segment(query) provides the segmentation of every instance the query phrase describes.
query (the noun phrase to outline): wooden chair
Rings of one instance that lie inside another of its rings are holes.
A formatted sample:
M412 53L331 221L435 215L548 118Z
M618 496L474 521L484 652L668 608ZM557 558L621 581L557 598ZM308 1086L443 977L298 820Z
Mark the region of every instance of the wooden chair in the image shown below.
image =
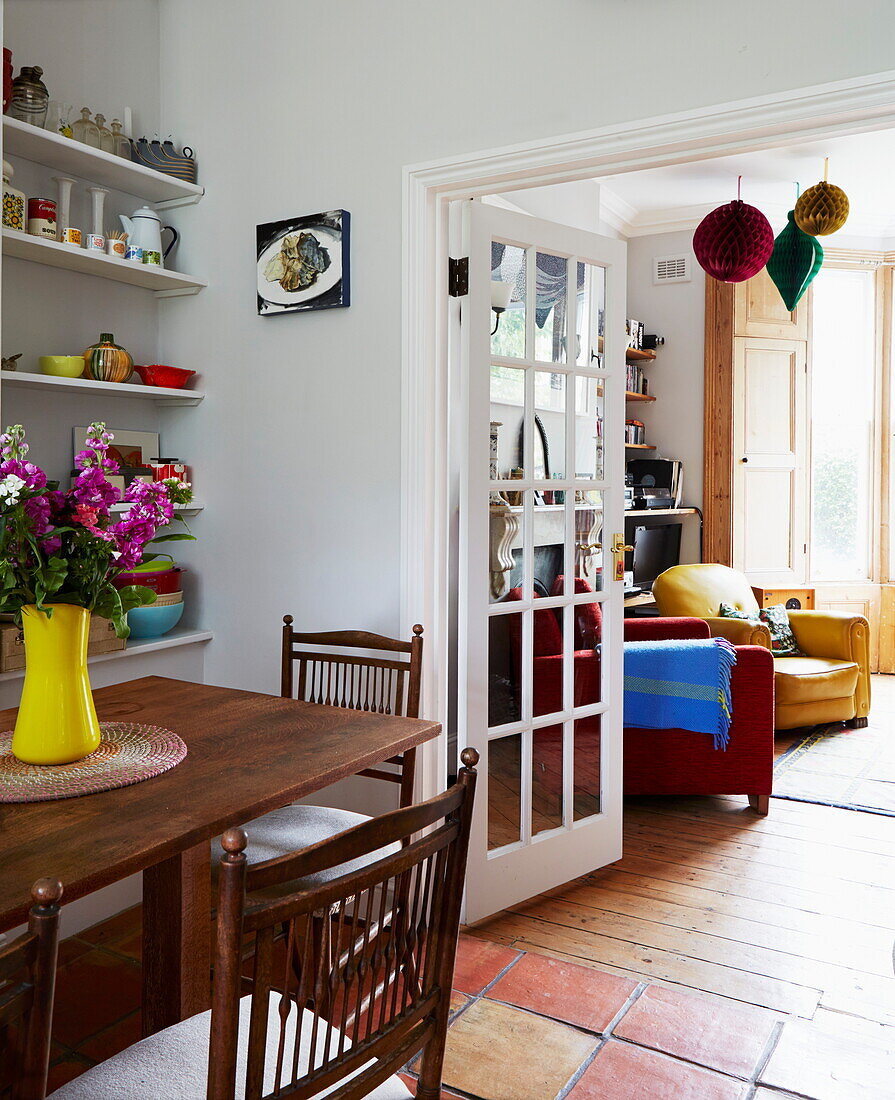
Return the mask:
M293 616L287 615L283 618L282 645L281 695L325 705L419 718L423 638L423 626L414 626L412 640L405 641L362 631L344 631L317 633L299 633L292 630ZM300 850L370 819L365 815L346 810L312 805L294 804L271 811L247 825L251 840L246 856L250 864ZM413 800L416 752L414 748L383 762L395 770L382 767L362 770L359 774L400 786L399 806L409 806ZM377 652L376 656L366 656L358 651ZM297 687L293 673L298 664Z
M12 1100L44 1100L46 1094L57 956L59 903L64 888L57 880L41 879L30 890L33 904L29 914L28 931L0 949L0 1094L10 1082Z
M155 1035L90 1070L53 1094L55 1100L137 1100L151 1094L176 1100L233 1100L234 1095L251 1100L284 1096L305 1100L324 1094L344 1100L406 1100L412 1095L394 1074L420 1051L418 1099L439 1100L478 753L466 748L457 783L445 793L419 805L400 808L297 853L249 866L245 854L247 835L240 827L227 830L222 839L213 1008ZM245 939L251 944L253 993L240 998ZM327 929L321 951L307 932L315 921ZM277 955L277 936L285 925L289 951ZM325 990L327 1002L339 1007L325 1018L318 1009ZM383 925L382 914L392 907L395 918Z

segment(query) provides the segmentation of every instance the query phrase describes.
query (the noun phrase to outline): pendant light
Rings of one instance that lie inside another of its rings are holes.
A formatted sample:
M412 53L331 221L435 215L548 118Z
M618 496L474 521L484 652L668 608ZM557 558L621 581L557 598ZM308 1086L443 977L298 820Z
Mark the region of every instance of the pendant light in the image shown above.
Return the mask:
M745 203L739 198L742 176L738 176L738 199L715 209L701 221L694 234L693 247L697 260L706 272L718 281L735 283L749 279L765 266L773 251L774 237L772 228L766 217L755 207Z
M796 204L794 213L796 225L804 232L812 236L827 235L834 233L845 224L849 213L849 201L845 191L827 181L829 157L824 160L824 176L823 180L803 193Z
M820 270L823 262L823 250L816 238L803 232L796 223L794 211L790 211L787 216L787 224L775 240L773 252L767 264L767 271L776 286L787 309L792 312L812 281ZM796 197L798 202L798 184Z

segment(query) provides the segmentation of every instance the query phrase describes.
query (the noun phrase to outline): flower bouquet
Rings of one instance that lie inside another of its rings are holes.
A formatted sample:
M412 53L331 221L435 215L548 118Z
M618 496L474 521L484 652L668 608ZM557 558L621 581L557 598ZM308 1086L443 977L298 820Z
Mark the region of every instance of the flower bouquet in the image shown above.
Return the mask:
M111 582L118 574L158 555L147 553L148 544L194 538L189 532L158 533L177 518L173 505L190 503L191 487L172 479L158 483L132 482L124 494L125 511L113 521L112 505L118 503L119 491L107 478L120 468L107 454L112 437L101 422L90 424L85 449L76 456L77 475L69 492L60 491L37 465L27 461L28 447L20 424L0 435L0 613L12 614L25 630L26 676L13 745L15 756L30 763L64 763L79 759L99 746L99 731L86 671L86 647L91 612L111 620L119 637L128 636L127 610L155 601L155 594L148 588L133 586L117 589Z

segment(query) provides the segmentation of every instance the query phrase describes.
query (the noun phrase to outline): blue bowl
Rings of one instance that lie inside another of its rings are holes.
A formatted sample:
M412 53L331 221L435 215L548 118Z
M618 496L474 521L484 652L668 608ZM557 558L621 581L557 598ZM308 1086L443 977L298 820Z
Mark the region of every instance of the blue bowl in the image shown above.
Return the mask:
M181 619L185 605L181 602L171 605L155 606L151 605L135 608L128 612L127 617L131 638L151 638L163 635L172 629Z

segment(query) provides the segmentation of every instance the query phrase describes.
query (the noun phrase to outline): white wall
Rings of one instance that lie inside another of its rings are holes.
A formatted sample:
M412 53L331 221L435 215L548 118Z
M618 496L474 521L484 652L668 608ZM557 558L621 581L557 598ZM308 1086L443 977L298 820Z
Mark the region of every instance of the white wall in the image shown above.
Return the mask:
M657 446L657 457L681 458L684 463L684 493L687 504L701 507L703 476L704 310L705 276L692 254L692 232L685 232L631 238L628 242L628 316L644 322L646 332L664 335L667 343L658 349L655 363L645 365L651 392L657 399L655 403L641 403L629 406L628 415L645 422L647 442ZM691 282L653 286L652 277L653 257L682 254L690 255L692 278Z
M161 349L166 358L205 371L210 396L198 413L202 440L196 457L210 507L197 525L216 553L204 562L203 619L219 633L207 656L210 679L270 691L276 686L277 622L284 611L314 629L351 624L397 631L399 590L401 167L429 159L887 69L895 11L879 0L856 0L850 9L852 26L874 27L873 33L829 34L842 15L835 0L817 0L807 21L804 5L755 0L746 19L734 19L732 5L708 0L616 4L601 0L491 0L457 0L449 5L403 0L297 3L292 0L161 0L163 122L195 146L208 198L180 215L184 262L209 276L212 286L194 302L162 308ZM349 310L258 319L253 296L255 223L342 206L353 212L353 304ZM647 62L632 70L630 42Z

